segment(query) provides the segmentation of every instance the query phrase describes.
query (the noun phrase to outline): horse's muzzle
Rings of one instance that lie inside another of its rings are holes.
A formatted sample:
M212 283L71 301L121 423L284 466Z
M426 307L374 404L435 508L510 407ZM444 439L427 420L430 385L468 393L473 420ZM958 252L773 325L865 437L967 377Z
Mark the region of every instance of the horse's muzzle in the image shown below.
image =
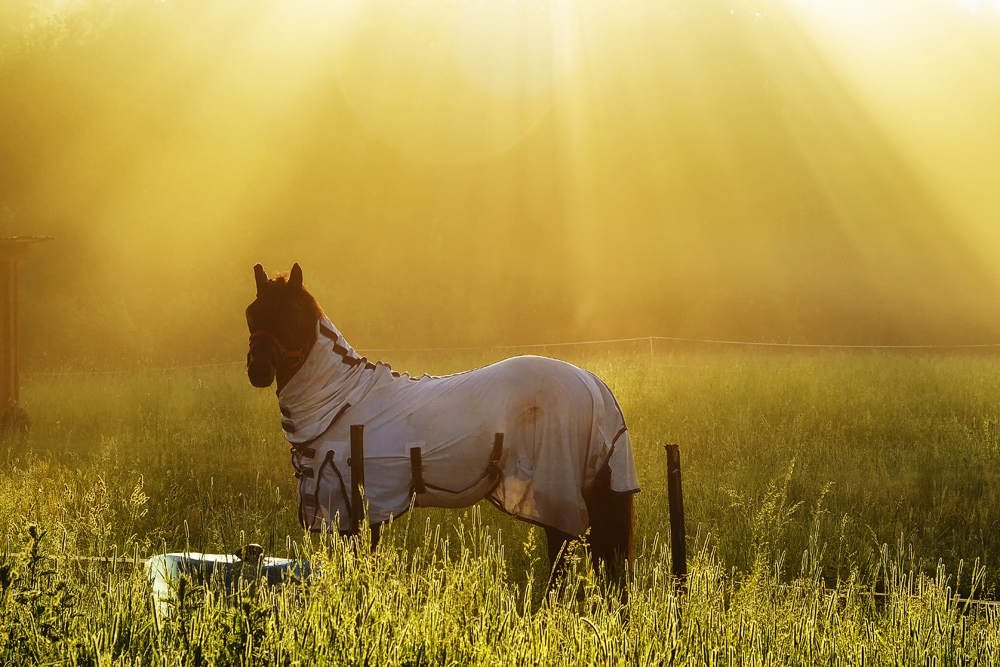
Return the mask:
M270 386L274 381L276 374L276 370L272 361L265 356L260 355L256 356L250 351L247 360L247 372L250 383L255 387L260 388L265 388Z

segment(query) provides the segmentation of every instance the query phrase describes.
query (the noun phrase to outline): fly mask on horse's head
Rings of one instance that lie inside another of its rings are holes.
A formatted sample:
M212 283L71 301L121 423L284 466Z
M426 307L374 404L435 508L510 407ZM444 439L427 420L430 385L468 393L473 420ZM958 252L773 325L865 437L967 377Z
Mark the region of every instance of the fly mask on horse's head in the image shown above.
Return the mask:
M255 299L246 310L246 316L250 334L249 349L247 357L247 374L252 385L261 388L270 386L277 378L279 390L295 373L302 364L316 340L315 325L322 312L315 300L303 287L302 270L296 262L287 277L281 274L269 280L261 264L254 265L257 294Z

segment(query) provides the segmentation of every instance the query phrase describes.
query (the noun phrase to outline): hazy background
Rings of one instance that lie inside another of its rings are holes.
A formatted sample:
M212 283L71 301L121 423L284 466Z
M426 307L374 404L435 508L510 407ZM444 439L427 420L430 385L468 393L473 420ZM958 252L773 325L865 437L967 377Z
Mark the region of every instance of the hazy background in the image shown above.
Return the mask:
M793 342L906 344L1000 342L1000 3L947 0L651 0L509 1L1 0L0 5L0 235L53 234L22 268L22 356L27 368L239 360L247 345L243 309L253 297L252 265L260 260L271 273L297 262L328 313L357 348L505 344L659 335Z

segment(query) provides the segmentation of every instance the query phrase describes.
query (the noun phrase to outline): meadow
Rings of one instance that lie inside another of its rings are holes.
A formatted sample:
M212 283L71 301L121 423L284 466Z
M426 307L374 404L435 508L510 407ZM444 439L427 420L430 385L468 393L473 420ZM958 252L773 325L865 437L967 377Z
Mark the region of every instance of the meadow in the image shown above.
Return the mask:
M298 526L293 477L272 391L253 390L239 366L97 374L39 373L26 377L21 400L34 421L27 439L7 436L0 445L0 531L0 664L728 664L995 664L1000 658L1000 620L995 607L964 601L995 598L1000 574L1000 358L984 355L664 350L655 355L622 349L574 352L564 357L598 373L612 387L628 419L643 490L637 498L636 556L626 606L592 574L579 547L563 586L546 593L547 566L541 530L502 516L488 504L466 511L416 510L395 522L375 555L354 548L352 541L304 536ZM230 553L246 542L258 542L273 556L308 557L319 567L311 581L271 591L249 579L232 595L185 583L169 616L155 611L139 559L164 550ZM664 443L680 444L690 573L687 595L679 596L670 579ZM485 352L457 355L399 354L389 359L397 369L444 374L498 359ZM124 557L115 564L76 560L81 555Z

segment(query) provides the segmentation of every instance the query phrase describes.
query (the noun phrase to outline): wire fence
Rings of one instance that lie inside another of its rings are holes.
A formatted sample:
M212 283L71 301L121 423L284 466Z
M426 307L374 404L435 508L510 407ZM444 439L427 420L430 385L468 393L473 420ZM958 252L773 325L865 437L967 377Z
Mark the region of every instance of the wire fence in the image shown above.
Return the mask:
M358 349L359 352L395 353L416 352L465 351L542 348L595 345L631 342L662 341L718 345L790 348L847 349L967 349L1000 348L1000 343L936 345L881 345L796 343L762 342L659 336L655 336L581 341L508 345L496 345L461 347L417 348L374 348Z
M146 372L151 373L226 367L232 367L244 365L245 361L228 362L188 365L178 365L162 367L139 368L123 370L98 370L76 371L34 371L19 373L23 377L68 376L118 375L131 375Z
M395 348L357 348L358 352L365 354L398 353L459 352L542 349L648 342L650 356L655 355L654 344L658 341L691 344L744 347L801 349L911 351L924 350L979 350L1000 349L1000 343L958 344L925 344L903 345L795 343L767 342L662 336L637 337L561 342L468 346ZM20 375L27 377L105 375L130 375L140 373L160 373L176 371L244 366L245 360L227 362L142 368L127 370L105 370L26 372Z

